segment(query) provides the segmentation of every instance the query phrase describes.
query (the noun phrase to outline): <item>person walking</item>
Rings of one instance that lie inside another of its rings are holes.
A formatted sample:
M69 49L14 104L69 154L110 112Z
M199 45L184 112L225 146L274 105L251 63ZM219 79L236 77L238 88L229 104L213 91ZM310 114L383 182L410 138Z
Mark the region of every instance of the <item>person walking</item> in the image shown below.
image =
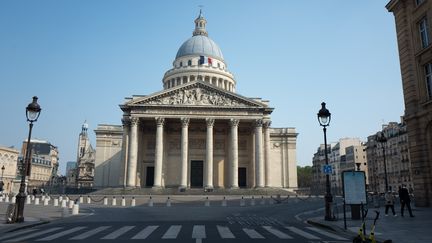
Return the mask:
M401 204L401 215L403 218L404 214L404 210L405 204L407 208L411 218L415 216L412 213L412 212L410 204L411 201L410 196L408 190L405 185L401 185L403 186L399 189L399 196Z
M392 210L393 216L395 216L396 218L397 215L394 208L395 197L392 191L390 190L386 192L385 197L385 216L388 216L388 212L389 208Z

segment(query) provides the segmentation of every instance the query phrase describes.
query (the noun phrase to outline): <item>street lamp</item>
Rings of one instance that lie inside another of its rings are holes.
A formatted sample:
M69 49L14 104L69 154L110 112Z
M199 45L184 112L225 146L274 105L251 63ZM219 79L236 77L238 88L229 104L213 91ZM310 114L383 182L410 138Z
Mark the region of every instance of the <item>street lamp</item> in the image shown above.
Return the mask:
M32 102L26 108L26 116L29 123L29 131L26 149L26 153L23 166L21 168L21 181L20 185L19 192L16 197L16 208L17 206L16 222L24 222L24 204L26 197L25 189L26 185L26 175L30 172L30 168L31 160L30 162L31 154L31 148L30 144L33 122L36 122L40 114L41 110L40 106L37 102L38 97L34 96Z
M385 149L385 145L387 141L387 139L385 135L382 131L378 132L377 131L376 137L376 141L380 143L381 143L382 150L383 154L384 174L385 178L385 192L387 192L389 187L388 186L387 170L386 165L386 158Z
M319 123L323 128L324 135L325 155L325 159L326 167L328 167L328 161L327 142L326 131L326 127L329 126L331 118L331 114L327 108L326 110L326 104L327 103L323 102L321 104L322 106L317 115ZM330 186L329 174L327 172L326 174L326 185L325 206L325 220L333 220L331 209L331 205L333 200L332 197Z

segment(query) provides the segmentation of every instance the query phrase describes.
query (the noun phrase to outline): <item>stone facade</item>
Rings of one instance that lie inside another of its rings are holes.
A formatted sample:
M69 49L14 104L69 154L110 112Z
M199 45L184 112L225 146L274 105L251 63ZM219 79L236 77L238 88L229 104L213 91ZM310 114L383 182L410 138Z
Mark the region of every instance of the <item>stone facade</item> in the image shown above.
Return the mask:
M410 142L409 147L412 173L412 177L417 206L432 206L432 92L432 52L430 51L432 47L431 31L432 7L432 1L396 0L391 0L385 7L394 14L395 20L400 61L401 72L405 106L405 119L407 126L408 138Z
M0 179L3 183L3 192L5 193L9 193L13 191L14 191L14 180L16 179L17 173L17 163L18 161L19 151L15 149L11 148L4 147L0 147L0 168L4 168L5 169L0 171L1 175L1 179Z
M95 131L97 140L96 151L96 171L95 180L96 186L152 187L156 188L173 187L182 189L189 188L202 188L210 190L214 188L236 188L273 187L293 189L297 187L296 150L296 140L297 134L294 128L271 128L271 116L273 110L268 101L257 98L248 98L235 93L236 83L234 77L228 70L219 47L209 38L205 26L207 22L201 13L195 21L194 35L181 46L173 63L173 68L166 72L162 81L164 90L145 96L135 96L126 99L125 103L119 106L123 112L123 127L110 125L99 125Z
M384 193L385 191L385 170L387 171L387 178L389 189L397 191L399 186L405 184L411 191L413 187L410 162L408 136L406 124L405 124L403 119L400 123L396 122L391 122L383 126L382 132L386 135L387 141L384 143L377 142L376 135L369 136L366 145L366 151L368 160L369 182L369 191ZM386 166L384 170L384 166L383 146L384 146Z
M38 188L42 188L52 184L52 181L57 177L59 162L58 152L58 148L47 141L42 140L32 139L30 143L32 147L31 154L31 158L30 175L28 178L28 189ZM22 156L26 154L27 145L27 141L24 141L21 151ZM21 156L20 161L24 160Z
M329 165L332 167L332 173L329 177L332 193L338 195L342 194L342 171L354 170L355 166L355 163L360 163L364 165L359 168L364 172L368 168L364 166L365 160L363 151L358 151L363 149L361 140L357 138L342 138L336 143L327 144L328 160ZM322 143L315 154L314 154L312 163L313 181L311 191L316 194L320 194L325 193L326 187L326 176L323 171L323 168L325 164L325 147Z

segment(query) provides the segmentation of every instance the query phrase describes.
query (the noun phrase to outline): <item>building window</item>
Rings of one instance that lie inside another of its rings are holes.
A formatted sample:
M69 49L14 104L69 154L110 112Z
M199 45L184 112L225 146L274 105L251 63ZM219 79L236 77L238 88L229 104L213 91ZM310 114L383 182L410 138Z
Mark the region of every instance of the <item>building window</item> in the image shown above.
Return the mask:
M184 66L183 65L182 61L181 63L180 61L180 67Z
M419 29L421 41L422 47L424 48L428 46L429 46L428 26L427 22L427 18L425 16L419 23Z
M432 99L432 63L429 63L425 65L425 77L426 85L427 95L428 99Z
M417 6L423 3L425 1L423 0L415 0Z
M188 66L192 66L192 61L190 60L188 60Z

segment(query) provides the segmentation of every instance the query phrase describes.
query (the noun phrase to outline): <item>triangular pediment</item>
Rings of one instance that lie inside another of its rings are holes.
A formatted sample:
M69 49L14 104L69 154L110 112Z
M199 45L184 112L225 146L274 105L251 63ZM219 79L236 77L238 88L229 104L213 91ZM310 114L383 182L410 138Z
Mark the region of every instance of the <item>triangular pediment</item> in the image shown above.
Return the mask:
M162 106L166 105L173 106L206 106L240 108L262 108L267 107L267 105L249 98L222 89L210 84L200 81L195 81L189 83L177 86L176 87L146 96L133 99L125 104L127 106L144 106L148 105L153 106L153 105Z

